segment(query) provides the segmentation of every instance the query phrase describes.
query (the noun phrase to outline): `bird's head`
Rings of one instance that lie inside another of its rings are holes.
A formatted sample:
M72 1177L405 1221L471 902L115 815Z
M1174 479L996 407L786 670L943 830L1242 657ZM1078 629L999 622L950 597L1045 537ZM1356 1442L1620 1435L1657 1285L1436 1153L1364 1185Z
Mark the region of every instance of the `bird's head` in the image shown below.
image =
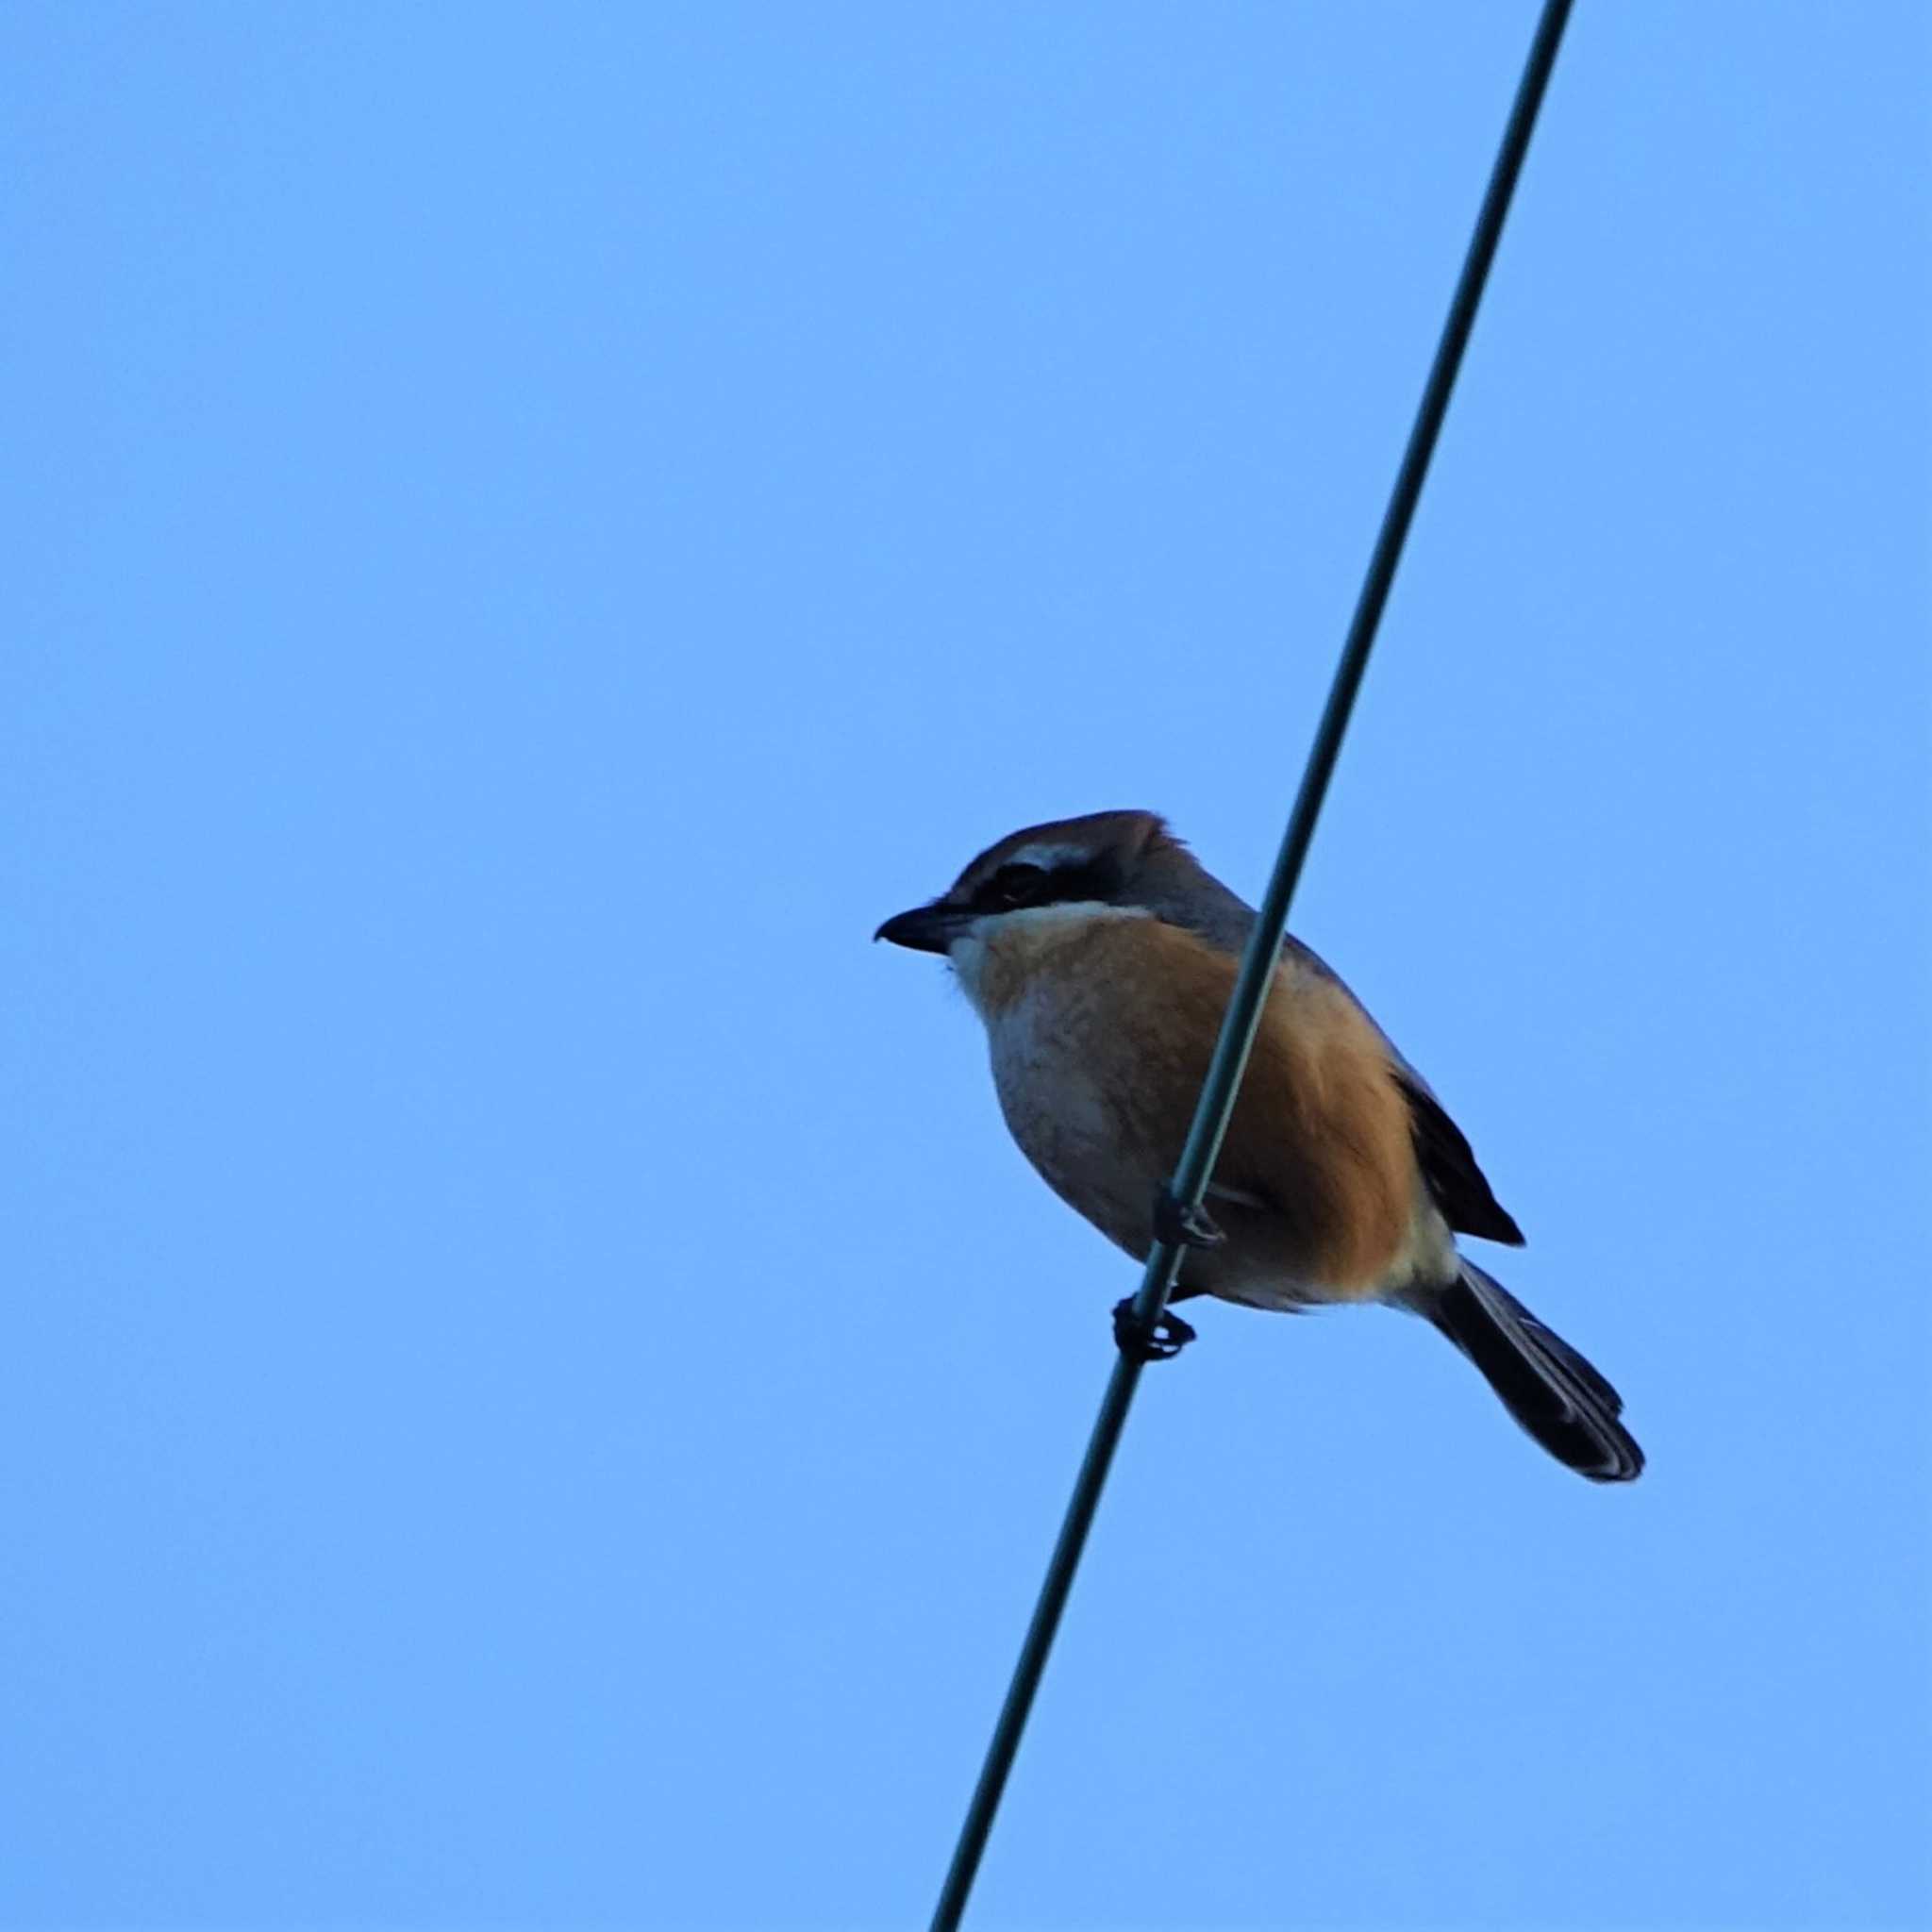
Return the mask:
M944 955L968 932L985 933L990 924L1045 907L1085 905L1141 909L1177 924L1192 924L1183 913L1191 900L1203 907L1212 892L1230 897L1202 870L1158 815L1145 810L1110 810L1024 828L1002 839L973 858L947 891L927 904L898 914L881 924L874 936L907 948Z

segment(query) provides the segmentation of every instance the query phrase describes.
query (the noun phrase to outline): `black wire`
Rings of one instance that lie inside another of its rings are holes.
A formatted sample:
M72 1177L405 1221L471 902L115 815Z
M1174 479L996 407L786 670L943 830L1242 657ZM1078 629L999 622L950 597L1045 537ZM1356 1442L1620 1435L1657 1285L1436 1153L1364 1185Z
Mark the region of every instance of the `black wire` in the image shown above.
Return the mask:
M1273 975L1291 901L1402 554L1569 15L1573 0L1545 0L1464 262L1271 878L1261 903L1171 1191L1178 1203L1199 1207L1224 1135ZM1138 1382L1141 1361L1124 1352L1117 1358L933 1918L932 1932L955 1932L962 1917ZM1149 1328L1165 1307L1178 1269L1180 1249L1158 1241L1149 1256L1136 1302L1137 1319Z

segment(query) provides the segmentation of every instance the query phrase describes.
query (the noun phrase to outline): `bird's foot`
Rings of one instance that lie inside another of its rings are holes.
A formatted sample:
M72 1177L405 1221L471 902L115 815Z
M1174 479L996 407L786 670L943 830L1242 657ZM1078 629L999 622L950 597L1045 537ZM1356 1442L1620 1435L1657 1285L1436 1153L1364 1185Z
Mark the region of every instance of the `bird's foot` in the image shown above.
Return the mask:
M1197 1336L1192 1325L1167 1309L1150 1327L1143 1327L1135 1317L1136 1297L1130 1295L1116 1305L1112 1310L1113 1333L1120 1353L1144 1362L1171 1359Z
M1218 1248L1226 1241L1225 1233L1201 1205L1187 1207L1175 1197L1164 1182L1156 1194L1153 1212L1153 1230L1158 1241L1173 1247Z

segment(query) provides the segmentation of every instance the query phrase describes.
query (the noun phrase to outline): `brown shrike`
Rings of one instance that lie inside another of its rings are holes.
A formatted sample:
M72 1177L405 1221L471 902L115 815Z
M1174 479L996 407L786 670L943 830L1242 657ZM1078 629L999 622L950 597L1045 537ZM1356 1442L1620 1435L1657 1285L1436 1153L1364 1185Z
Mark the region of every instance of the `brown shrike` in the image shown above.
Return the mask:
M1602 1374L1456 1248L1457 1233L1520 1246L1524 1237L1495 1198L1461 1131L1340 979L1308 948L1287 939L1202 1215L1180 1217L1167 1195L1255 912L1203 868L1155 813L1123 809L1019 830L976 857L940 899L885 922L875 937L946 957L987 1028L998 1099L1015 1141L1044 1179L1069 1204L1131 1256L1143 1259L1158 1232L1186 1243L1174 1300L1205 1293L1271 1310L1348 1302L1382 1302L1424 1316L1477 1367L1521 1425L1558 1460L1594 1481L1629 1481L1643 1468L1642 1452L1620 1422L1621 1398ZM1130 1297L1114 1311L1120 1345L1156 1359L1175 1353L1195 1332L1172 1314L1150 1335L1134 1330Z

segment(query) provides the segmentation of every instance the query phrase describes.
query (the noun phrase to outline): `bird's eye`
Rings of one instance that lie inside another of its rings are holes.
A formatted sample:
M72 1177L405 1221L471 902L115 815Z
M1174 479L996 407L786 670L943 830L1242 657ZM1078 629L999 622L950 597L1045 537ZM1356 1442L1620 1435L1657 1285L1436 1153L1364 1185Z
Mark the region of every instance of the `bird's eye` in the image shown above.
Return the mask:
M1009 909L1039 903L1046 891L1049 875L1043 868L1029 863L1016 862L1000 867L984 890L984 897L996 909Z

